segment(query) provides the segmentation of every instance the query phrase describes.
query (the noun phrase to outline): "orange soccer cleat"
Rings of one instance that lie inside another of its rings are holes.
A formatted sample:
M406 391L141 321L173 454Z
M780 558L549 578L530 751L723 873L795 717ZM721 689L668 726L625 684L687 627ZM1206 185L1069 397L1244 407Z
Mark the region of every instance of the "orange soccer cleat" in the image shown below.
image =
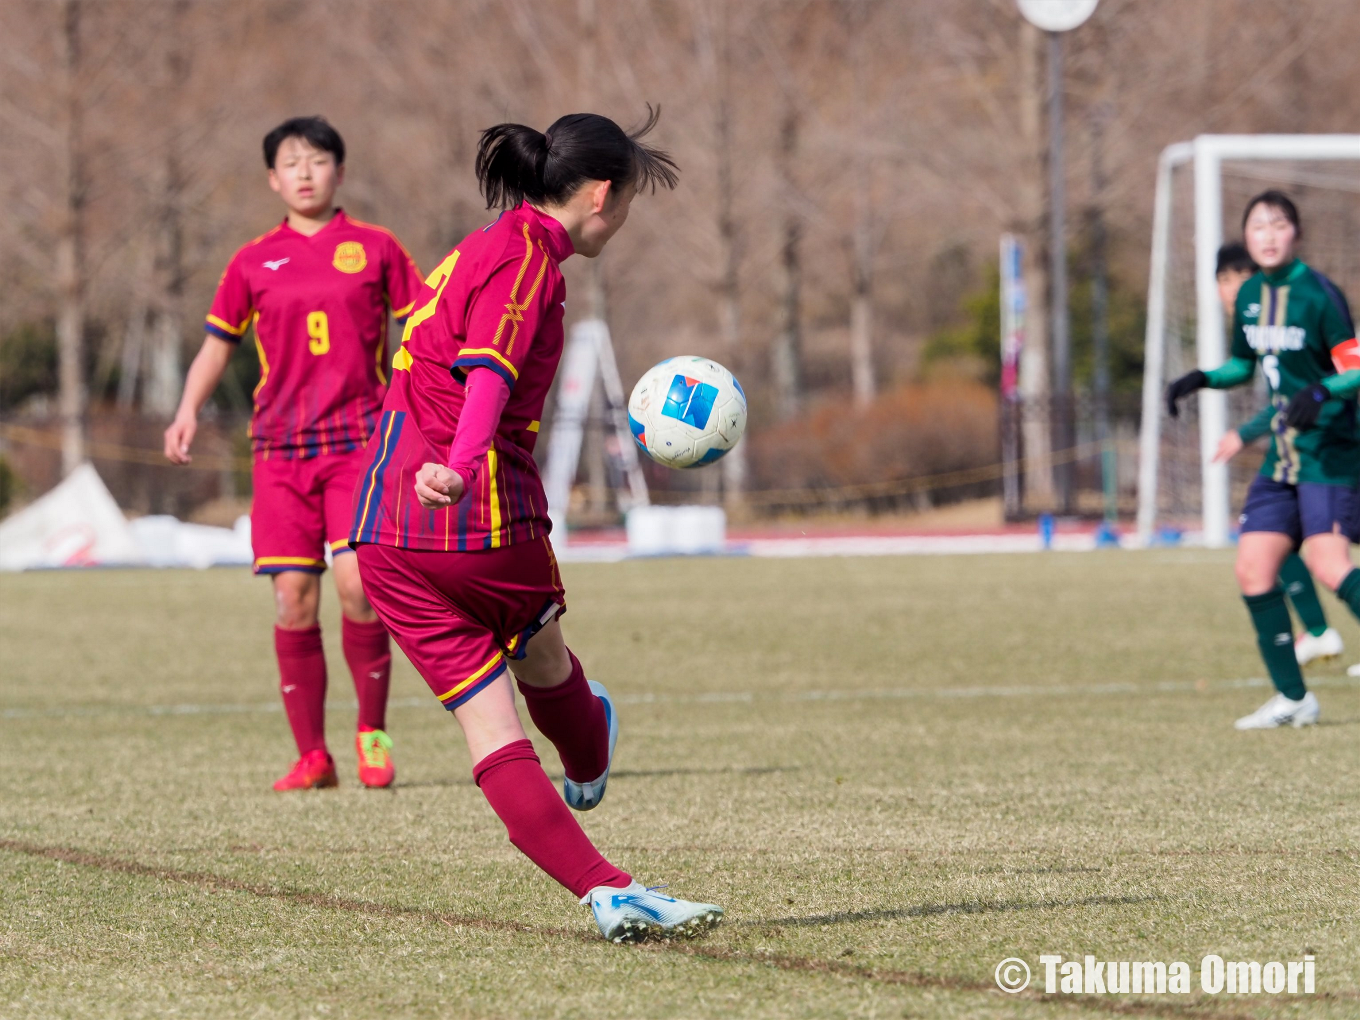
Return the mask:
M323 748L305 753L295 764L291 771L273 784L273 790L280 791L333 787L338 786L338 779L333 759Z
M375 729L360 730L355 738L359 761L358 770L360 781L366 786L372 788L384 788L391 785L395 777L395 771L391 755L392 741L384 731Z

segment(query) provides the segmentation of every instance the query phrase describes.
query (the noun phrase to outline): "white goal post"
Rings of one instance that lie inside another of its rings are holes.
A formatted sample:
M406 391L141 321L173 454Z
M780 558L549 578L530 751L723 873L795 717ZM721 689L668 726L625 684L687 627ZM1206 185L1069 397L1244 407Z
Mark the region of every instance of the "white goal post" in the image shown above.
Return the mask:
M1165 378L1168 277L1171 268L1173 171L1193 162L1193 194L1196 361L1203 370L1219 367L1225 360L1225 328L1215 280L1217 251L1223 242L1223 161L1360 161L1360 135L1201 135L1192 141L1169 145L1160 156L1156 184L1148 297L1138 485L1137 533L1144 544L1151 542L1157 519L1159 468ZM1227 466L1212 464L1212 457L1227 426L1227 394L1207 389L1199 393L1199 443L1202 495L1203 544L1212 548L1229 544L1229 476Z

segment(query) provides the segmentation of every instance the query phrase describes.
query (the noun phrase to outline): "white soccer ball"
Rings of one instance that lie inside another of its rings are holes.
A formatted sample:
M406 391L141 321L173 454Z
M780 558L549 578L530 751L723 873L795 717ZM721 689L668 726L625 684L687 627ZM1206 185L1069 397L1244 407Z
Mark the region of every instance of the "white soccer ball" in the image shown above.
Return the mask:
M730 371L712 360L695 356L668 358L645 373L633 389L628 406L630 429L639 447L654 461L672 468L691 468L713 463L734 447L746 429L747 403L742 387Z

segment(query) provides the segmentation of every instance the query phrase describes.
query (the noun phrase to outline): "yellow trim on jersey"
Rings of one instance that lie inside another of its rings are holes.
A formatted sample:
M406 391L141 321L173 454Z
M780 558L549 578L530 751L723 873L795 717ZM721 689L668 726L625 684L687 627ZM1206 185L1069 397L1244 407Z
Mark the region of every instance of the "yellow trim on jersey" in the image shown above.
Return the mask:
M497 458L494 448L487 450L488 475L489 481L490 526L491 548L498 548L501 544L500 530L501 526L501 518L497 480Z
M519 323L523 321L523 313L532 301L546 274L548 255L540 242L539 247L545 257L528 294L521 303L518 298L518 292L534 255L534 248L527 221L523 226L523 234L526 246L526 251L503 314L492 341L494 345L499 346L507 323L511 323L513 327L506 349L507 355L512 353Z
M497 351L491 348L466 348L459 351L455 361L460 360L468 356L489 355L501 364L504 368L510 372L514 379L518 380L518 372L514 365Z
M425 285L435 289L435 294L424 306L413 312L407 319L403 335L403 343L410 338L413 328L433 316L444 288L451 277L459 257L459 251L454 249L425 280Z
M347 549L349 548L349 541L347 538L330 542L329 546L332 552Z
M498 650L492 658L469 677L444 694L438 696L441 702L446 702L456 697L470 686L482 678L502 661L504 655Z
M256 397L265 385L269 374L269 366L258 327L259 312L254 312L251 322L255 325L254 336L260 368L260 378L252 393L252 398Z
M527 427L527 431L534 433L539 433L541 426L540 420L532 420Z
M391 313L394 318L400 319L404 318L410 314L415 304L414 299L401 309L392 309Z
M384 370L384 355L387 349L387 337L388 327L387 320L383 319L380 326L380 333L375 351L375 368L377 377L381 384L385 385L389 382L387 374Z
M412 357L403 344L394 355L392 365L394 371L409 371L413 361Z
M252 310L246 317L239 326L234 326L220 318L210 313L206 316L207 322L237 337L243 336L250 324L254 313Z
M258 557L255 561L256 566L279 566L283 565L300 566L324 566L325 562L324 558L320 559L309 557L284 557Z

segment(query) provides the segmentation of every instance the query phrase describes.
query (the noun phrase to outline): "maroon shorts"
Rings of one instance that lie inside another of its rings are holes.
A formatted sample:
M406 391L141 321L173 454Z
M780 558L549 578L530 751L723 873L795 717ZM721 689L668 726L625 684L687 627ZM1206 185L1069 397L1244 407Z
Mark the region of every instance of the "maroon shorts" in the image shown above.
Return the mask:
M326 569L325 552L328 546L333 554L349 551L348 539L355 488L369 458L367 451L362 448L350 452L324 455L303 459L257 459L252 467L253 495L251 522L255 574L275 574L286 571L301 571L320 574Z
M461 552L411 550L376 544L357 546L360 574L366 596L397 643L442 703L451 710L469 699L507 670L507 659L522 659L528 639L565 610L565 596L551 543L545 536L496 549Z

